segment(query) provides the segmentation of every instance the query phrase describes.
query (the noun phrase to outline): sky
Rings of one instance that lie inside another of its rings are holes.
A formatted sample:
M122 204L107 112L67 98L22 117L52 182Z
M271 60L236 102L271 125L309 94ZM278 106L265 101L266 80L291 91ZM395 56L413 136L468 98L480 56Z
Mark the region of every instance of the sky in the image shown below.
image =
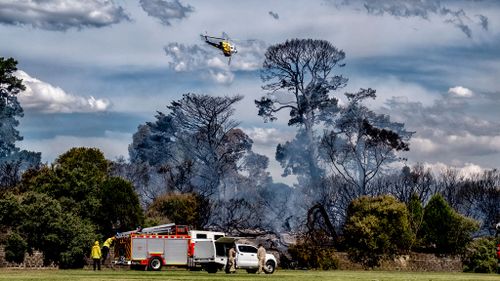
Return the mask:
M17 97L26 112L18 128L24 140L17 145L25 149L42 152L42 161L50 163L60 154L75 146L99 147L109 160L128 155L128 146L138 125L154 120L155 111L166 111L166 105L188 92L215 95L243 95L244 99L236 106L235 117L243 129L254 141L254 150L271 158L270 171L275 181L290 183L294 178L282 178L280 165L273 160L276 144L293 138L296 128L287 126L286 113L280 114L274 123L266 123L258 116L254 101L264 95L259 74L267 47L294 38L310 38L327 40L346 53L345 66L335 71L350 79L346 87L332 94L342 99L344 93L370 87L377 90L377 99L369 103L370 108L379 113L389 114L393 120L405 123L407 129L415 133L410 143L410 151L406 154L407 164L422 163L434 168L453 166L470 172L500 167L500 15L500 0L461 0L449 1L427 0L283 0L261 1L144 0L136 1L114 0L0 0L0 57L13 57L19 62L17 76L23 80L28 89ZM221 53L202 42L199 34L220 36L224 31L233 39L239 51L229 66Z

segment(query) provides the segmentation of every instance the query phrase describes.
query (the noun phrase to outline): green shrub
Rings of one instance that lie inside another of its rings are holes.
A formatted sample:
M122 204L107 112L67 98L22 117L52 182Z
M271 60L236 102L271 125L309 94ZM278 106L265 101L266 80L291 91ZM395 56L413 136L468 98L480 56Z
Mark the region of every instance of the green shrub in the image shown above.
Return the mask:
M494 239L490 238L483 237L475 240L470 243L467 247L465 253L463 257L463 268L464 272L487 273L494 273L497 266L496 251L496 244Z
M44 194L53 199L57 200L62 212L75 214L83 220L88 220L93 224L100 235L107 236L112 234L116 231L124 231L132 229L143 223L143 214L138 197L131 183L118 177L109 177L108 172L109 164L101 151L95 148L86 148L80 147L71 149L59 156L52 167L46 167L24 177L21 186L22 190Z
M18 220L20 205L18 199L11 193L4 193L0 198L0 226L12 226Z
M18 233L14 232L11 232L6 241L5 250L5 259L10 262L21 263L24 261L25 254L27 249L27 243Z
M64 212L70 212L76 214L83 219L89 219L98 226L101 219L102 194L101 187L107 176L108 162L100 150L93 148L80 148L73 148L62 154L57 158L52 167L42 168L37 174L32 176L24 181L24 189L34 191L45 194L58 201Z
M410 226L408 215L408 211L404 203L399 202L394 197L387 195L374 197L363 196L352 201L347 210L347 218L344 227L344 232L345 244L351 260L361 263L365 267L372 267L379 266L382 260L393 258L398 255L408 252L414 238Z
M456 254L463 253L467 245L471 240L472 233L480 228L477 222L471 219L461 215L452 209L440 194L435 194L424 208L423 223L419 234L422 238L425 245L437 254Z
M44 264L48 265L53 262L57 264L62 268L81 268L84 264L84 256L89 253L92 244L96 238L94 225L87 220L83 220L78 216L73 213L64 211L58 201L45 194L41 194L34 192L28 192L23 195L21 207L23 214L20 225L19 230L27 239L28 245L28 249L34 249L42 251L44 255Z
M138 225L143 225L144 221L144 216L137 193L135 191L133 186L130 182L118 177L110 177L101 184L101 208L99 220L100 232L101 233L106 236L113 234L113 231L118 232L127 231L131 229L135 229Z
M62 239L60 248L59 261L59 267L63 269L72 268L82 268L85 264L85 256L88 256L94 241L98 240L94 226L90 223L82 220L78 217L71 214L67 214L62 217L63 218L59 223L60 239ZM67 237L67 242L62 240Z
M408 210L409 214L409 219L411 230L415 239L412 245L412 249L419 248L422 244L422 243L417 235L422 227L423 221L423 214L424 210L421 202L417 194L413 193L407 205Z

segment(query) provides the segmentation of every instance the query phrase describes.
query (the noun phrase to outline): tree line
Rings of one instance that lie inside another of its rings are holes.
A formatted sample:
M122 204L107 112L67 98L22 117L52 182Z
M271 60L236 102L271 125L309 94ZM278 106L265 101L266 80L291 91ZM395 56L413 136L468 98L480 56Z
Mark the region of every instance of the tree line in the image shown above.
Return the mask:
M20 261L25 252L37 249L44 252L47 263L54 262L63 267L81 266L86 251L93 239L105 237L119 231L166 222L190 225L194 227L224 231L236 235L256 235L287 232L299 233L298 243L289 249L294 259L307 267L332 268L332 251L347 250L352 259L368 267L377 266L381 260L412 251L431 252L437 254L464 254L473 236L485 236L494 234L493 225L500 220L499 172L494 170L466 177L451 169L436 175L422 165L391 167L395 163L402 162L402 152L410 150L409 142L413 133L405 128L404 124L391 121L390 116L376 113L365 105L366 100L376 98L376 90L368 88L338 96L338 92L347 85L348 79L337 73L344 65L345 53L324 40L294 39L268 47L261 72L265 95L254 101L264 122L273 122L280 111L289 113L288 125L297 128L293 139L277 145L275 158L282 166L284 175L296 175L298 183L293 186L275 183L267 170L270 159L253 151L253 140L241 129L234 115L234 105L242 100L242 96L213 96L204 94L188 93L168 105L165 112L157 112L154 121L139 125L129 146L129 159L107 160L97 148L74 148L61 155L51 164L40 164L40 153L21 151L14 144L21 138L15 128L23 112L15 96L23 90L22 81L14 76L17 61L1 59L1 98L0 186L4 192L0 197L0 224L7 235L1 239L11 260Z

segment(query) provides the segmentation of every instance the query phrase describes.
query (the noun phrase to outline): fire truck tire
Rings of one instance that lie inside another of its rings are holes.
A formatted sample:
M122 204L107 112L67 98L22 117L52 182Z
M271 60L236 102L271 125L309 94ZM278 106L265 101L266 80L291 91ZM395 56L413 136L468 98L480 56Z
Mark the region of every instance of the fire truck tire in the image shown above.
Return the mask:
M205 269L207 272L212 274L217 273L218 269L217 265L215 264L210 264L206 266Z
M268 274L272 274L275 270L276 265L274 261L270 260L266 262L265 267L265 273Z
M162 264L162 262L160 258L158 257L154 257L150 259L148 265L149 270L156 271L157 271L161 270Z

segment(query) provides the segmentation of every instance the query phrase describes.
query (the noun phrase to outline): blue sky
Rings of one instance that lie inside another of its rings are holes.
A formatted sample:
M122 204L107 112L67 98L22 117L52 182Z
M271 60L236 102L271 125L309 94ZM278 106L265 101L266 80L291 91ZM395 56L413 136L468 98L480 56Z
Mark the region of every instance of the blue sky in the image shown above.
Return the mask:
M43 160L49 162L72 146L92 146L101 148L109 159L128 155L127 147L138 125L153 119L157 110L165 111L166 104L188 92L228 95L242 94L246 98L237 105L236 116L242 127L254 140L254 149L273 158L275 145L293 137L294 129L286 126L286 113L274 123L265 123L258 116L253 101L263 95L259 73L266 47L290 38L310 38L327 40L346 52L345 67L338 71L349 79L348 87L334 94L341 98L344 92L370 87L376 89L378 98L369 105L376 111L389 114L415 132L407 157L410 163L421 162L433 167L454 166L471 170L500 167L500 47L500 1L361 0L235 1L167 0L113 1L90 0L16 1L0 1L0 56L17 58L21 76L29 88L19 98L25 110L19 129L25 138L20 147L41 152ZM205 33L216 35L226 32L237 41L239 52L229 67L224 57L201 42L198 34ZM280 166L273 161L270 168L275 180L289 182L280 178Z

